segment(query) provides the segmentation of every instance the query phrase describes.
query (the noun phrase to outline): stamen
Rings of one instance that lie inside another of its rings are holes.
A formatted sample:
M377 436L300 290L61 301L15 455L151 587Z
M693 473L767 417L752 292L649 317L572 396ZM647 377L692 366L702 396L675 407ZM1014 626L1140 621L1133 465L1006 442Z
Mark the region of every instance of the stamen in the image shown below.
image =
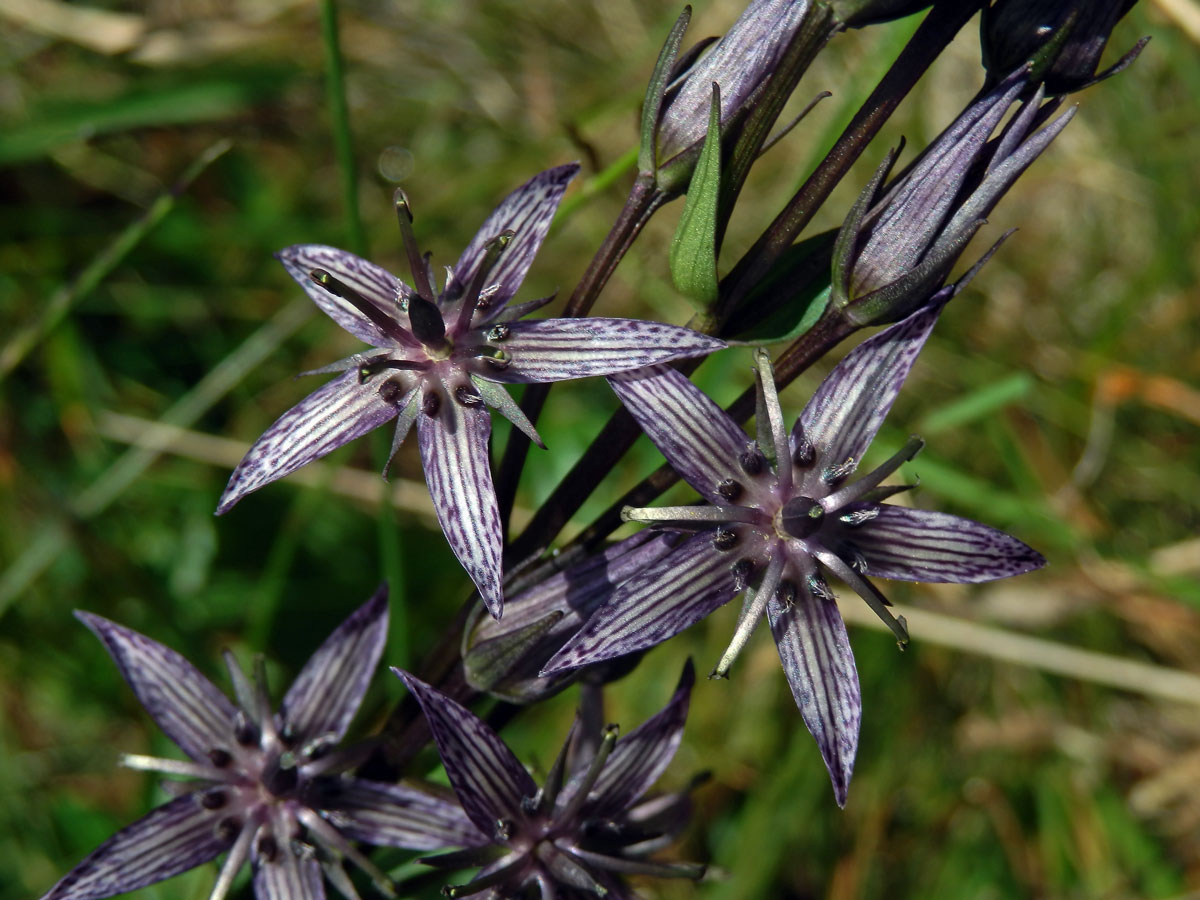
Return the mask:
M924 447L924 441L916 435L910 437L902 448L880 466L868 474L825 498L823 504L828 511L839 509L855 501L860 500L879 486L881 482L906 462L912 459Z
M218 789L206 791L199 797L202 807L208 810L217 810L222 808L228 803L228 795L224 790Z
M786 609L794 605L798 591L796 584L789 580L782 580L775 596L775 600Z
M381 398L387 403L396 404L403 396L406 393L404 385L397 379L393 378L385 381L379 386L378 392Z
M208 751L208 756L213 765L219 769L227 767L232 761L232 755L226 750L222 748L213 748Z
M683 863L663 863L624 857L614 857L577 847L572 847L570 854L598 868L622 874L637 875L645 875L657 877L698 879L704 876L707 867L699 864Z
M341 854L365 872L372 880L377 889L389 897L395 897L394 885L390 878L351 842L313 810L305 807L296 811L296 818L308 831L308 835L320 843L333 854Z
M515 826L512 820L503 818L497 820L495 824L494 837L496 841L503 842L510 840L515 832Z
M909 643L909 637L903 619L897 620L886 607L890 604L879 590L866 578L861 575L836 554L826 551L820 551L816 555L820 562L845 582L858 594L889 628L897 638L898 643L902 649Z
M822 471L820 476L822 481L829 486L837 486L853 473L857 469L858 461L853 458L849 458L839 464L826 466ZM831 509L838 507L830 506Z
M456 401L462 406L467 407L480 406L483 402L479 394L463 384L455 389L454 396Z
M428 391L425 395L422 401L421 411L428 417L432 418L436 417L440 409L441 401L439 394L434 391Z
M732 529L721 527L716 530L713 537L713 546L720 551L726 551L730 550L738 544L739 537L736 531Z
M748 583L753 573L754 565L751 560L744 558L734 563L731 567L731 574L734 580L734 587L735 593L739 593L745 590Z
M257 854L259 858L269 863L275 862L279 851L278 843L272 835L268 833L263 833L260 837L257 844Z
M413 218L410 203L403 189L397 188L393 197L403 244L409 263L414 283L418 294L432 305L436 299L429 277L428 263L421 256L413 228Z
M555 818L558 822L569 822L575 818L586 801L589 793L594 785L615 745L619 732L619 727L615 724L609 724L604 729L601 742L584 776L566 806Z
M740 497L744 490L741 484L733 479L725 479L717 484L716 491L722 498L731 502L735 501Z
M527 853L514 854L511 861L484 876L478 877L465 885L444 885L441 889L442 895L448 898L459 898L476 894L507 881L518 868L525 866L529 862Z
M508 229L493 238L485 245L484 254L461 301L456 333L461 334L469 328L472 317L477 308L484 308L487 304L478 306L486 280L515 235L514 230Z
M495 325L486 332L486 339L490 342L501 342L505 340L509 337L511 330L509 324L501 323Z
M816 454L814 445L801 435L796 441L796 445L792 455L792 460L795 465L804 468L809 468L814 463Z
M850 527L856 527L874 519L878 517L880 513L879 507L869 507L847 512L839 516L839 521Z
M739 465L745 474L752 476L757 476L763 472L766 466L766 461L765 457L757 445L758 444L754 444L741 454L738 459Z
M830 588L824 578L819 573L815 572L808 576L807 583L809 590L814 596L827 601L832 601L836 600L836 596Z
M325 270L317 268L310 271L309 276L313 282L331 294L345 301L384 333L399 344L411 347L419 346L412 336L389 313Z
M762 619L769 601L774 595L779 584L786 558L785 553L776 553L769 563L762 582L743 606L734 635L719 662L709 677L717 679L727 678L730 668L750 638Z

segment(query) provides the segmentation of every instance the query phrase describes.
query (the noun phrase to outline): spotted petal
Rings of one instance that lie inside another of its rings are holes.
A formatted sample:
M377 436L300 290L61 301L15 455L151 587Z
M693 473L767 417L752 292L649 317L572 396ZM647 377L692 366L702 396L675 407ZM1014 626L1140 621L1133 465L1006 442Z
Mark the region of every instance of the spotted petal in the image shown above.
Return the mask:
M679 372L667 366L659 365L609 377L609 383L638 423L679 474L704 497L718 503L725 502L716 489L717 485L731 476L736 470L737 461L749 444L747 436L726 413Z
M906 377L936 322L941 309L941 305L924 308L860 344L843 359L824 380L805 408L797 424L816 449L818 462L826 466L837 466L850 459L859 463L891 407ZM799 435L793 430L793 444Z
M311 853L297 853L290 847L281 847L270 862L259 858L254 859L254 874L253 881L256 900L324 900L325 894L320 865Z
M704 355L727 346L724 342L682 327L640 320L586 317L574 319L549 319L512 323L509 334L501 346L513 361L508 367L488 375L494 380L513 383L545 382L613 374L685 357Z
M882 504L877 507L878 515L850 532L849 537L867 563L867 575L916 582L978 583L1022 574L1045 566L1045 558L1027 545L1005 533L971 520L944 513Z
M491 423L489 414L481 402L467 407L456 401L443 400L434 418L422 412L418 416L418 438L426 479L440 524L451 548L475 584L489 610L499 619L503 604L501 577L502 529L491 475L488 448Z
M516 293L545 237L566 188L579 170L579 164L573 163L550 169L538 174L507 196L486 220L460 257L453 270L453 282L446 299L451 302L458 299L462 291L471 280L486 251L487 243L506 230L513 230L514 236L487 278L487 286L496 285L497 289L490 299L488 319L498 314Z
M483 833L472 823L458 803L441 797L430 789L420 789L404 783L390 784L361 779L343 779L333 799L325 804L325 809L335 811L338 830L349 839L379 846L393 846L426 851L483 845L491 841L490 834Z
M207 763L209 750L228 745L236 711L229 699L181 655L141 634L93 614L77 611L75 615L102 641L138 699L167 735L193 759Z
M701 533L691 537L663 559L623 584L586 624L542 669L543 675L610 659L653 646L674 636L732 599L739 589L731 570L734 561L729 554L715 549L711 533Z
M421 705L438 748L448 777L467 815L480 831L489 836L494 835L498 821L523 817L521 799L534 796L537 788L529 774L495 732L475 715L445 695L406 672L393 668L393 672L402 679Z
M360 384L358 371L352 370L315 391L279 418L254 444L234 471L218 505L217 514L227 512L244 496L326 455L341 446L394 418L398 412L397 403L386 400L380 393L377 379Z
M768 616L785 674L804 721L817 743L830 775L838 805L844 806L856 754L861 716L861 697L856 667L843 620L833 599L819 598L802 587L792 604L785 606L773 598L768 603Z
M379 308L381 312L407 325L407 316L401 312L398 301L402 297L410 296L413 292L397 278L379 266L346 251L323 245L294 245L278 252L277 256L288 272L304 289L317 306L345 330L360 340L375 347L394 347L398 343L351 304L315 283L311 277L311 272L318 269L327 271L338 281L348 286Z
M115 834L89 855L46 894L41 900L89 900L128 892L165 879L212 860L229 845L217 838L213 813L203 809L196 794L188 794L168 802Z
M300 671L281 704L280 717L301 745L315 738L329 736L340 740L358 708L383 650L386 639L388 618L387 588L384 584L371 599L356 611L332 632Z
M620 738L591 790L597 799L585 808L585 815L601 818L623 812L645 793L664 772L677 750L682 737L695 675L693 663L688 659L675 693L665 707L626 736Z

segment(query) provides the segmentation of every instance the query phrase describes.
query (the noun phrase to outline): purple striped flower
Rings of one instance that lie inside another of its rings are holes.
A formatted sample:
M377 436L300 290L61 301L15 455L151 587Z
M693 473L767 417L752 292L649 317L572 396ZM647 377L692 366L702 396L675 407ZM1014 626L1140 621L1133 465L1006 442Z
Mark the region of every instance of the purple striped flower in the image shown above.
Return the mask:
M441 293L435 292L431 266L416 245L407 198L398 190L396 204L415 289L374 264L341 250L317 245L292 246L278 254L285 267L319 307L349 333L376 348L315 371L344 373L291 408L260 437L234 471L216 510L221 515L248 494L396 418L393 455L416 422L420 453L437 514L447 539L494 616L502 612L502 533L489 464L490 406L542 446L531 423L499 383L547 382L616 373L683 357L703 355L726 345L683 327L625 319L599 318L517 320L553 298L509 305L546 234L565 189L579 168L574 163L545 171L514 191L496 208L447 275Z
M449 779L463 807L487 844L422 861L448 869L482 866L473 880L463 885L444 887L443 894L451 898L477 894L490 900L538 895L545 900L607 896L616 900L635 897L620 877L624 874L698 878L704 871L702 866L654 862L645 857L671 842L691 813L687 791L641 799L670 763L682 736L695 674L689 661L672 698L663 709L622 739L615 724L600 729L598 717L581 713L541 789L490 726L450 698L404 671L393 669L419 701L437 745Z
M255 894L259 900L321 900L325 895L321 869L348 898L358 898L340 862L345 858L368 872L381 891L392 894L390 882L358 849L357 843L430 850L479 844L480 835L459 806L432 790L355 778L342 773L363 761L370 747L336 749L358 708L383 649L387 630L386 588L382 588L328 637L297 676L278 712L272 712L261 664L250 681L228 652L225 656L238 701L232 702L180 655L139 633L83 611L76 615L101 639L139 700L168 736L186 753L188 760L125 756L124 765L189 779L175 784L174 798L112 837L89 855L46 894L42 900L86 900L111 896L158 882L227 853L209 900L224 898L245 861L251 861Z
M682 477L709 502L702 506L625 510L627 519L691 529L694 533L663 559L621 585L609 600L542 670L546 675L636 651L666 640L743 592L746 596L733 640L712 675L722 678L766 612L793 695L829 769L838 804L844 804L856 752L861 708L859 684L846 630L824 573L830 573L856 591L905 643L906 628L887 611L888 602L866 576L925 582L981 582L1023 573L1044 565L1044 559L1025 544L990 527L946 514L890 505L881 501L905 487L882 487L880 483L919 451L923 442L915 437L883 465L857 480L851 479L940 313L940 304L924 309L862 343L835 367L813 396L789 434L785 428L768 357L759 351L757 372L759 392L757 441L750 441L735 422L677 371L661 366L609 379L623 402Z

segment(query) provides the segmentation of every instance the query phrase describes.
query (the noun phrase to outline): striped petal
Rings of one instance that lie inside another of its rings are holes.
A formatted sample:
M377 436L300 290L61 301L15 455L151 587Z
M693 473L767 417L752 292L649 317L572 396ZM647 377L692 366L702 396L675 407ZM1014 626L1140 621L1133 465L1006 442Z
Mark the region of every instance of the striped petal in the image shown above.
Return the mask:
M716 490L718 484L738 473L738 458L748 447L749 439L726 413L679 372L667 366L659 365L609 377L608 381L623 403L667 460L683 478L705 498L718 503L726 502Z
M329 736L341 740L359 706L386 643L388 619L387 589L385 585L380 587L372 598L335 629L307 662L288 691L281 705L280 719L294 736L297 744L302 745L315 738Z
M688 659L675 693L664 708L626 736L620 738L600 773L591 792L598 798L584 808L584 816L603 818L625 811L653 785L666 769L677 750L684 730L695 673L693 663Z
M253 883L256 900L324 900L325 894L320 865L311 853L304 854L295 852L291 847L280 847L272 860L268 861L262 858L255 858Z
M448 777L468 817L483 834L490 837L495 834L498 821L523 818L522 799L533 797L538 789L529 774L495 732L475 715L445 695L406 672L393 667L392 672L401 678L420 704L436 743Z
M431 789L421 789L405 783L391 784L361 779L342 779L332 801L324 809L334 811L337 829L348 838L377 846L390 846L429 851L458 847L480 846L491 842L491 835L482 833L470 820L458 803L442 797Z
M787 680L805 723L815 739L830 774L837 803L844 806L856 754L861 716L861 699L857 671L845 627L834 600L816 597L802 586L792 604L786 606L774 599L768 602L767 613Z
M868 575L891 579L919 582L979 583L1021 574L1043 567L1046 561L1042 555L1010 535L971 520L944 513L883 504L876 507L878 516L847 532L847 536L866 562Z
M394 347L398 343L348 302L313 282L310 273L316 269L324 270L374 304L385 314L407 327L407 315L401 312L398 301L403 296L410 296L413 292L397 278L379 266L346 251L323 245L293 245L276 254L288 272L301 286L318 307L345 330L360 340L375 347Z
M586 317L575 319L549 319L512 323L502 345L513 361L507 368L488 374L492 380L514 383L545 382L613 374L685 357L705 355L726 346L724 342L682 327L638 320Z
M497 502L491 478L489 455L490 415L481 403L467 407L456 401L442 400L434 418L422 412L418 416L418 438L426 479L440 524L452 550L475 584L489 610L499 619L503 605L502 576L502 533Z
M506 230L514 231L514 236L487 278L487 285L496 285L497 289L490 299L488 319L500 312L520 287L545 237L567 186L579 170L579 164L572 163L547 170L535 176L504 199L483 224L454 267L452 286L448 289L446 300L452 302L458 299L463 289L470 283L490 241Z
M279 418L254 444L233 472L217 508L217 515L227 512L244 496L326 455L341 446L394 418L399 410L397 403L386 399L380 392L377 379L360 384L358 371L352 370L315 391Z
M692 536L666 557L622 585L611 598L588 622L543 668L542 675L598 662L644 649L669 639L733 598L738 591L737 580L730 570L737 558L714 548L712 535L706 532Z
M825 466L837 466L848 460L860 461L890 409L906 377L936 322L941 309L940 305L923 309L865 341L848 354L825 379L805 408L793 432L793 444L802 437L811 442L816 450L818 463Z
M168 802L115 834L89 855L46 894L41 900L89 900L128 892L173 876L211 860L228 847L228 843L216 838L216 816L202 807L196 794L188 794Z
M228 698L181 655L141 634L100 617L77 610L75 615L102 641L138 699L166 734L193 759L207 763L210 749L227 747L231 739L236 710Z

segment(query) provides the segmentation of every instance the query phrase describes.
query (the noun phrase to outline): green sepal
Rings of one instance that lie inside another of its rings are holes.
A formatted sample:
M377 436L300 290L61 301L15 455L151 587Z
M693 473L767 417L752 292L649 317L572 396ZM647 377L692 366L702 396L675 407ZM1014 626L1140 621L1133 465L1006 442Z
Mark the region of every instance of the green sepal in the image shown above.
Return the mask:
M711 308L718 296L717 255L716 241L721 172L720 87L714 83L708 131L688 189L685 204L670 250L669 259L672 278L677 289L702 311Z
M831 259L837 231L829 230L800 242L789 248L735 309L718 335L724 339L758 344L793 340L813 326L829 304Z
M642 110L640 134L640 143L637 160L640 173L651 174L657 170L657 155L656 151L658 124L665 94L684 34L690 22L692 10L689 4L678 17L661 50L647 88Z

